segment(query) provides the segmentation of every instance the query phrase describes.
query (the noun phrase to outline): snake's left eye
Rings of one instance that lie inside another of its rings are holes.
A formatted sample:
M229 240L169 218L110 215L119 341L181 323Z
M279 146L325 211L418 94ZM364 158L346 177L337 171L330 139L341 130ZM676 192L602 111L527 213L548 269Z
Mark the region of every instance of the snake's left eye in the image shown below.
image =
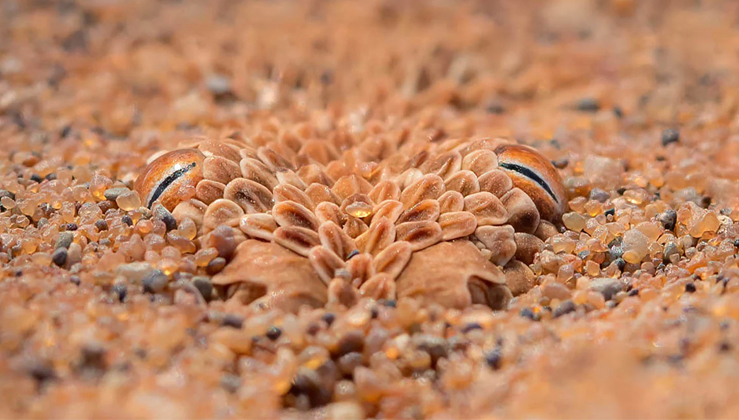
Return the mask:
M202 167L205 156L199 151L195 149L181 149L164 154L150 163L135 182L134 187L141 197L144 205L150 209L157 201L171 211L179 203L195 196L196 186L203 177Z
M498 156L499 167L506 171L515 186L524 191L534 202L540 214L541 219L556 223L561 220L562 214L566 211L567 205L565 190L561 177L550 161L535 150L529 147L521 145L505 145L498 147L495 151Z

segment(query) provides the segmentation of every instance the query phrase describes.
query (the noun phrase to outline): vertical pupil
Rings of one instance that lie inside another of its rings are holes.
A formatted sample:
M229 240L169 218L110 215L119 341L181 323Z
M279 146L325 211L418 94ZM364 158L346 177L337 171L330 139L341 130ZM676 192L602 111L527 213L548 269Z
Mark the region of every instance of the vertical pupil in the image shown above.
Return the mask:
M535 172L527 167L521 165L505 162L499 163L502 168L516 172L530 179L536 183L549 194L549 195L555 202L559 204L559 201L554 193L548 183Z
M193 162L175 171L166 177L157 187L147 204L148 209L149 207L150 209L154 202L156 202L166 190L170 186L180 178L196 166L196 162Z

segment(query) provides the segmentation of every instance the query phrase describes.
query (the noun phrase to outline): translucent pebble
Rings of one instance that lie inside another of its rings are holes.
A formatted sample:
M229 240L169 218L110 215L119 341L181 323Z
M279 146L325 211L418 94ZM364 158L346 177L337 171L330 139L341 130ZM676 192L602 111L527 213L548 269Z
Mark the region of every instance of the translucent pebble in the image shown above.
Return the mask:
M73 223L75 220L75 216L76 208L74 202L68 201L63 203L61 208L60 213L64 222L69 223Z
M553 249L554 253L559 253L563 252L566 253L570 253L575 250L576 245L575 241L563 235L557 235L551 238L551 242Z
M198 267L206 267L212 260L218 256L218 251L214 248L206 248L200 250L196 252L195 257L195 262Z
M0 204L4 207L9 210L15 208L16 204L16 203L12 198L5 196L3 196L0 200Z
M638 263L648 254L649 238L640 231L636 229L632 229L624 233L623 240L624 260L631 263Z
M27 216L32 216L34 213L36 209L38 204L34 199L30 198L23 201L21 201L20 206L19 206L22 213Z
M688 226L689 235L695 238L700 238L703 234L716 232L721 224L716 214L707 210L706 212L693 218Z
M142 220L141 220L136 224L135 231L137 233L144 237L153 230L153 223L149 220L144 219Z
M179 236L191 240L195 238L197 234L197 227L192 219L188 218L184 218L179 224L177 229Z
M99 174L95 174L92 178L90 182L90 191L95 198L100 201L105 200L104 192L113 185L113 182L108 178Z
M120 194L116 199L116 203L120 209L126 211L130 211L141 207L141 201L138 192L134 191L130 191Z
M587 220L584 216L574 212L570 212L563 215L562 220L564 224L567 228L576 232L580 232L585 228Z
M656 241L662 233L662 230L657 222L642 222L637 225L636 229L643 233L650 241Z

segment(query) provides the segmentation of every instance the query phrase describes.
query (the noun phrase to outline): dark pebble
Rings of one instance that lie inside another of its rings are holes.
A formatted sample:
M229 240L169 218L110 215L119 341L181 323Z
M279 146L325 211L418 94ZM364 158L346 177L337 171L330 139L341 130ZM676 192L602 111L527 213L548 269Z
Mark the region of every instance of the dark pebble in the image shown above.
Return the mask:
M290 394L298 397L303 396L307 399L310 406L309 408L313 408L323 406L331 402L332 394L332 390L321 384L321 379L317 373L308 369L301 369L292 382L292 386L289 392Z
M589 199L597 201L603 203L607 201L610 197L610 194L606 191L602 189L598 188L594 188L590 191L589 195Z
M363 358L361 353L355 352L350 352L338 358L337 363L339 370L344 377L350 378L357 367L362 366Z
M535 320L535 315L532 309L528 308L522 308L519 314L522 317L528 318L532 320Z
M662 132L661 138L662 146L667 146L668 144L675 143L679 142L680 138L680 134L678 130L674 129L667 129Z
M206 268L206 272L211 275L214 275L222 271L226 264L225 258L221 257L216 257L207 264Z
M482 326L478 323L476 323L472 322L474 323L469 323L464 326L461 331L463 332L461 333L466 333L470 331L475 330L482 329Z
M731 351L733 347L731 343L724 341L720 343L719 347L719 351L722 352L727 352Z
M626 261L622 258L617 258L615 261L616 264L620 271L623 271L626 266Z
M280 337L282 333L281 329L275 326L273 326L269 328L270 329L266 332L265 336L270 339L270 340L275 341Z
M696 287L694 283L689 283L685 284L685 292L689 293L693 293L697 291Z
M37 385L41 386L47 382L58 378L56 373L53 367L50 363L33 363L27 370L29 375L37 382Z
M143 278L142 283L144 292L152 294L162 292L166 286L169 280L166 274L165 274L160 270L154 270L145 277Z
M60 232L57 236L57 239L55 245L55 249L62 248L68 249L72 242L74 238L74 234L69 231Z
M104 196L107 200L112 201L114 202L117 198L119 196L124 193L131 191L127 188L123 187L117 187L115 188L111 188L107 190L104 192Z
M658 221L662 224L665 229L672 232L675 228L677 220L677 214L675 210L670 209L662 213L657 216Z
M122 283L117 283L119 284L114 284L111 289L111 292L115 294L119 301L119 302L123 303L125 300L127 296L127 285Z
M489 352L485 355L486 364L494 370L498 370L500 368L502 357L498 348L494 350Z
M576 310L576 306L573 301L569 300L564 300L553 312L553 317L556 318L575 311Z
M177 228L177 222L173 215L162 205L156 205L152 212L155 220L160 220L165 224L167 232Z
M377 307L372 307L370 311L371 313L371 319L375 319L378 317L379 313L379 311Z
M52 262L59 267L63 267L65 264L67 260L68 253L66 248L64 247L60 247L55 250L52 254Z
M585 112L596 112L600 110L601 106L597 99L593 98L581 98L577 103L575 107L578 111Z
M311 336L312 336L316 334L321 330L321 326L318 323L312 322L307 326L306 333Z
M99 231L104 231L108 230L108 225L106 221L107 220L102 219L95 221L95 226L98 230Z
M212 297L213 286L209 278L204 276L197 276L192 279L193 286L199 291L202 296L206 301L210 301Z
M220 379L220 386L224 389L230 393L235 393L240 387L242 382L240 377L236 375L228 373L225 373Z
M551 161L552 165L556 168L558 169L562 169L566 168L569 164L569 159L565 158L561 158L561 159Z
M590 287L591 290L601 293L606 301L611 300L615 295L623 290L623 284L620 280L612 278L596 278L591 282Z
M45 176L45 179L50 181L55 180L57 179L57 175L54 173L50 173Z
M336 352L336 355L339 357L351 352L362 352L364 348L364 335L362 331L349 331L339 340Z
M613 110L614 115L618 118L623 118L624 114L622 109L618 106L614 106L612 110Z
M327 313L322 316L323 321L330 327L335 320L335 315L332 313Z
M734 242L734 246L738 248L739 248L739 239L736 239Z
M66 225L66 230L71 231L75 231L78 229L78 225L75 223L70 223Z
M131 217L128 215L123 215L121 219L123 223L124 223L129 226L131 226L133 225L133 221Z
M420 350L425 351L431 358L431 363L432 367L435 367L438 360L448 355L449 351L449 345L445 338L422 334L414 337L414 341L416 341L416 347Z
M225 314L221 322L221 326L225 326L234 328L241 329L243 325L243 319L241 316L234 314Z
M496 101L491 101L493 102L488 103L486 107L486 111L491 114L495 114L499 115L505 113L505 108L501 103Z
M607 218L610 214L610 216L615 216L615 208L611 208L611 209L606 210L604 214Z
M636 289L633 289L628 292L628 296L638 296L639 294L639 289L635 288Z
M31 174L30 180L35 182L39 183L43 180L42 179L39 175L35 174L33 174L32 176Z
M80 277L75 275L70 277L70 282L78 286L80 285L81 281Z
M87 344L82 349L79 363L79 367L86 370L101 371L105 371L107 367L106 365L105 356L106 351L100 344Z

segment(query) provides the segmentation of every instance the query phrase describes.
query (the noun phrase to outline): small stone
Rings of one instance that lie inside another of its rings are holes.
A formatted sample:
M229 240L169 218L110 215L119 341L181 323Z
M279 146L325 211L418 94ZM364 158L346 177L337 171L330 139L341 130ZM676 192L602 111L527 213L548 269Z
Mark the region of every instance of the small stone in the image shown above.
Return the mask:
M574 212L563 214L562 221L567 228L573 231L578 232L582 231L586 227L587 219L583 216L579 214Z
M220 384L222 388L231 393L235 393L240 388L241 384L241 379L239 376L229 373L225 373L220 380Z
M482 326L478 323L475 322L471 323L465 324L461 331L462 333L466 333L470 331L482 329Z
M571 295L571 291L564 285L560 283L554 282L549 282L541 287L541 291L544 296L553 299L558 299L562 300L569 299Z
M137 209L142 205L140 197L138 192L129 190L118 195L115 200L116 203L120 209L125 211L129 211Z
M55 265L59 267L63 267L67 260L68 252L66 248L67 247L60 247L55 250L52 255L52 261Z
M116 201L118 197L122 194L130 192L131 191L127 188L123 187L115 187L117 188L112 188L108 189L104 192L104 196L106 200L112 201Z
M202 296L206 301L210 301L212 297L213 287L210 278L203 276L196 276L192 278L192 282L196 289L200 292Z
M63 231L58 234L56 243L55 244L55 249L62 248L68 249L74 239L74 234L70 231Z
M233 257L237 245L234 236L233 230L230 226L220 225L210 235L208 239L208 245L214 248L218 251L218 255L228 261Z
M152 213L155 220L160 220L165 224L167 232L177 228L177 222L173 215L163 206L160 204L158 204L153 207Z
M591 281L589 286L590 290L592 290L601 293L606 301L611 300L617 293L622 291L624 286L623 286L622 282L617 279L611 278L596 278Z
M119 302L123 303L124 302L127 295L127 288L126 284L120 283L119 283L112 286L111 291L118 298Z
M535 320L535 314L532 309L528 308L522 308L519 314L521 317L528 318L532 320Z
M335 320L335 315L332 313L327 313L322 316L323 321L330 327L333 323Z
M95 226L98 230L99 231L104 231L108 230L108 225L106 221L107 220L102 219L95 221Z
M124 215L121 219L123 223L127 225L128 226L133 226L133 221L130 215Z
M657 218L664 228L669 231L674 231L676 225L677 219L677 211L671 209L659 214Z
M228 94L231 90L231 83L228 77L221 74L211 74L206 78L205 83L208 90L214 95L218 96Z
M269 328L270 329L266 332L265 336L271 340L272 341L276 341L282 334L282 332L280 328L273 326Z
M607 201L610 197L610 194L606 191L602 189L598 188L593 188L590 192L589 197L592 201L593 200L603 203Z
M675 143L679 142L680 138L680 134L678 130L674 129L667 129L662 132L661 138L662 146L667 146L668 144Z
M142 280L143 289L145 293L149 293L153 294L162 292L166 286L169 280L166 274L165 274L160 270L153 270L152 272L145 276Z
M137 284L141 283L143 279L153 274L155 270L148 262L133 262L131 263L119 265L116 270L116 274L123 276L131 282Z
M636 229L626 231L623 237L623 245L624 253L622 257L626 262L636 264L640 262L649 252L648 245L649 247L649 241L648 237Z
M693 293L697 291L696 287L694 283L689 283L685 284L685 292L689 293Z
M70 223L66 225L66 229L69 231L74 231L78 230L78 225L75 223Z
M597 99L590 97L580 99L576 104L575 107L578 111L585 112L595 112L599 111L601 107L599 102Z
M576 310L576 306L574 302L570 300L564 300L553 312L553 317L556 318L575 311Z
M226 265L226 260L221 257L216 257L207 264L206 268L206 272L211 275L214 275L220 273Z
M495 350L488 352L485 356L486 363L494 370L496 370L500 368L502 357L500 350L497 347Z
M221 321L221 326L225 326L234 328L241 329L243 325L243 318L238 315L234 314L226 314Z

